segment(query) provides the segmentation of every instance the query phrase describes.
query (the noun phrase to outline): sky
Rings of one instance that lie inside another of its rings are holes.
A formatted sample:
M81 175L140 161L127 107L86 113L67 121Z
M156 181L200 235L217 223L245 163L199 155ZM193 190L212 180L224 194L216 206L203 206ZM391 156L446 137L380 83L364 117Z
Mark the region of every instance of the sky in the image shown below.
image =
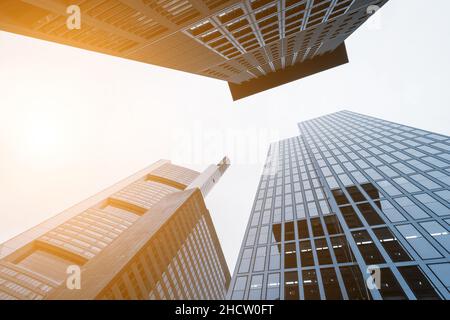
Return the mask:
M205 200L212 216L229 268L233 272L269 144L274 141L297 135L297 122L345 109L443 134L450 135L450 21L447 14L450 10L450 2L446 0L425 1L421 0L392 0L346 41L350 64L309 77L236 102L232 101L226 82L16 35L0 31L0 242L7 240L160 159L169 159L177 164L200 170L228 155L232 165Z

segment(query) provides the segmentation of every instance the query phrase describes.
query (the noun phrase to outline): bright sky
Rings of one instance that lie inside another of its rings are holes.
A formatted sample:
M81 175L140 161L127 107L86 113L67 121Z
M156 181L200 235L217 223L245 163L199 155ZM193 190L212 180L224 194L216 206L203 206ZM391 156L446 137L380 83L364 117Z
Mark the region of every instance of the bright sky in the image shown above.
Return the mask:
M297 135L297 122L343 109L347 109L428 130L450 135L450 43L449 0L425 0L392 0L371 19L378 19L354 33L346 43L351 63L234 103L231 99L226 83L220 81L6 33L0 31L0 243L162 158L199 170L219 161L226 153L233 164L206 200L214 221L231 273L234 268L268 146L271 141Z

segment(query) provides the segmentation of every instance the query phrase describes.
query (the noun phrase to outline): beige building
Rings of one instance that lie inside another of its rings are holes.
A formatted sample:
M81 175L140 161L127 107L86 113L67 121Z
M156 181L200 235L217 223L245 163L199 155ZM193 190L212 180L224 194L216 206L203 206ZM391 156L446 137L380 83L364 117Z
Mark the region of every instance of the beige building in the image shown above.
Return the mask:
M212 165L201 173L172 164L166 160L162 160L8 241L0 245L0 299L224 299L229 282L230 276L211 218L203 199L229 166L228 158L224 158L218 165Z
M344 41L389 0L89 0L1 0L0 5L0 29L103 53L227 81L234 100L247 96L348 62ZM67 21L76 23L76 12L68 9L69 5L77 5L80 10L80 28L68 28Z

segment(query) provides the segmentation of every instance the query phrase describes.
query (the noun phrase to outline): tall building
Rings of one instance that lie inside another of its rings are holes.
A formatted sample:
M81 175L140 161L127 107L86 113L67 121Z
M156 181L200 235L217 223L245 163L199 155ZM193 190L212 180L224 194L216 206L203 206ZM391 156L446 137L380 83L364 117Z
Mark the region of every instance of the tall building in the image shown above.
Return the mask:
M347 111L343 111L299 123L300 135L271 145L230 287L228 297L235 299L450 299L450 138L445 136Z
M224 158L218 165L212 165L202 173L172 164L168 161L162 160L10 240L0 245L0 299L224 299L229 282L230 276L211 218L203 199L229 166L228 158Z
M348 62L344 41L374 13L389 0L89 0L1 0L0 5L0 29L81 48L227 81L234 100L239 99ZM80 29L73 29L72 23L77 16L68 5L77 5L80 10Z

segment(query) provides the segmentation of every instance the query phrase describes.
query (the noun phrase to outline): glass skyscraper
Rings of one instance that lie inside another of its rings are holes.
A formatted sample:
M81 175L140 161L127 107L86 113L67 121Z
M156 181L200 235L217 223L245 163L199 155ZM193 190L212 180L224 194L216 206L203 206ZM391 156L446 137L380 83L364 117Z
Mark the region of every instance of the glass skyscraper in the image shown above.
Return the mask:
M216 165L210 165L203 173L175 165L167 160L161 160L27 231L0 245L0 300L17 300L130 299L193 299L224 299L230 280L229 271L209 212L203 199L229 167L229 161L226 157Z
M237 100L256 93L339 66L348 62L345 40L375 13L386 4L389 0L157 0L90 0L78 1L56 0L1 0L0 5L0 30L11 32L111 55L204 76L228 82L233 99ZM79 9L79 27L68 28L67 23L77 16L68 14L69 4Z
M300 135L271 144L228 294L232 299L450 299L450 138L445 136L347 111L342 111L299 123Z

